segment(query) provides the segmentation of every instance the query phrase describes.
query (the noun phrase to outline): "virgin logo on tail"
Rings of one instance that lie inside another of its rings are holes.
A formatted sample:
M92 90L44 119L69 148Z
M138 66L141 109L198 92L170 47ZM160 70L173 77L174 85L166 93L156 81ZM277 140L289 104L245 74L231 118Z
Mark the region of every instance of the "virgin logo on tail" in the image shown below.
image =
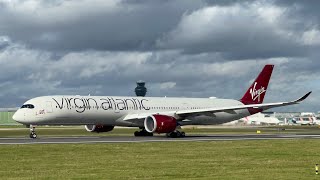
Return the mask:
M260 96L264 93L266 92L265 87L261 87L260 89L256 89L257 82L255 82L253 88L250 88L250 93L253 101L255 101L257 98L260 103Z

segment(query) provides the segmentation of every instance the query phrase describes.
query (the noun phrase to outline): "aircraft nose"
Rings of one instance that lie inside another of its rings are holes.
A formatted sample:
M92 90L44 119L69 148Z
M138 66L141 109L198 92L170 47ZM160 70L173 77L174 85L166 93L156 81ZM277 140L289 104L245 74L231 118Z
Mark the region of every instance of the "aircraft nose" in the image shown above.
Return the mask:
M18 109L17 113L16 111L12 117L12 119L16 121L16 122L23 123L24 119L24 117L21 112L20 113Z

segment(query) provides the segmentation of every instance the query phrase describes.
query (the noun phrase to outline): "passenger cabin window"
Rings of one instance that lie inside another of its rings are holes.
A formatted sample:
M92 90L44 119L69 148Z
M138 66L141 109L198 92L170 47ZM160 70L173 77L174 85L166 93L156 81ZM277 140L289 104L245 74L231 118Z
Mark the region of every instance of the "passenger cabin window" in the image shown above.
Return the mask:
M34 105L30 104L26 104L22 105L21 109L25 108L32 109L34 108Z

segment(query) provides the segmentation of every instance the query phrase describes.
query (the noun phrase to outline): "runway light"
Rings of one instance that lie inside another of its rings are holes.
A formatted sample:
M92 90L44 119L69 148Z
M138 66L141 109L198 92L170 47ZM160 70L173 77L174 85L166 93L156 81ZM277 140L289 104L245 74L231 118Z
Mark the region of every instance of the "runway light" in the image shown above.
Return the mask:
M258 129L256 133L258 134L261 134L261 131L259 130Z
M315 167L315 172L317 176L318 174L318 169L319 171L318 164L316 164Z

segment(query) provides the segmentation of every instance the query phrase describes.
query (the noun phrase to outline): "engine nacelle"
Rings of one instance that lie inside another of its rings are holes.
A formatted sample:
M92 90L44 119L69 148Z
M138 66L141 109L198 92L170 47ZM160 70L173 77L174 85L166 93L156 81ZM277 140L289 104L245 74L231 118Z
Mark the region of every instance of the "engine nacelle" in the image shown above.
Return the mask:
M89 132L98 132L96 133L104 132L108 132L113 130L114 128L114 126L98 125L85 125L85 129Z
M176 119L173 117L165 115L153 115L145 118L144 122L144 126L147 132L152 133L156 132L157 133L168 133L172 132L176 129L177 123Z

